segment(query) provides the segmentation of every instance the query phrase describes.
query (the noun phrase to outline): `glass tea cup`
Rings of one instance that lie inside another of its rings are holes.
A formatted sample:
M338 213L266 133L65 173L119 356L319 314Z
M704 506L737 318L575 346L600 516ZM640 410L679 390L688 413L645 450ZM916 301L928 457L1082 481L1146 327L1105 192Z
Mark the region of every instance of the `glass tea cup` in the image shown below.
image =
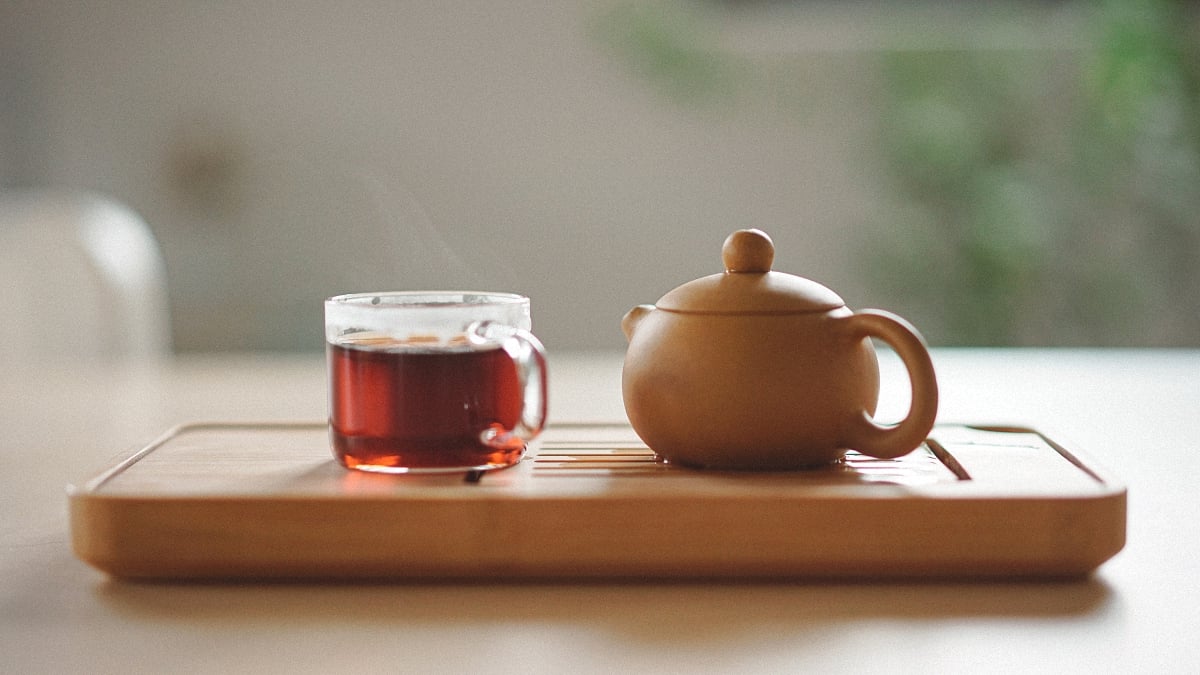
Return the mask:
M539 434L545 422L547 401L545 349L530 331L530 300L526 297L510 293L447 291L354 293L325 300L326 347L329 379L329 424L333 455L347 468L384 473L426 473L476 471L508 467L520 461L528 442Z

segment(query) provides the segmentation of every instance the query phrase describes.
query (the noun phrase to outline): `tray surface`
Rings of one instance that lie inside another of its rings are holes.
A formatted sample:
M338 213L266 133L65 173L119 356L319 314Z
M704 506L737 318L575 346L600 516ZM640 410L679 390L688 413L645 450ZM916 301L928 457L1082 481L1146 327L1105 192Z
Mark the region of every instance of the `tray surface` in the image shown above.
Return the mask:
M348 471L332 460L324 423L197 423L174 428L138 453L70 493L73 544L79 558L117 577L175 579L293 578L702 578L1071 577L1087 574L1122 549L1125 538L1125 487L1085 458L1031 429L939 425L924 446L903 458L882 461L851 452L844 462L810 471L766 473L698 471L663 463L624 425L559 425L550 427L516 467L487 473L393 476Z

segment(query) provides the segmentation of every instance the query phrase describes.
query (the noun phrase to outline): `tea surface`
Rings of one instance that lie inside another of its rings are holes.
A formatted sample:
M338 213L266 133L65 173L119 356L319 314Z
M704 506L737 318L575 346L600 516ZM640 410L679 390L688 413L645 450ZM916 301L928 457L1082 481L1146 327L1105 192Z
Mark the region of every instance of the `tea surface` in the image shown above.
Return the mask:
M335 456L347 467L387 472L498 467L518 462L526 444L510 432L518 422L523 398L515 365L508 353L497 346L433 349L391 341L374 340L369 344L327 345L330 383L330 435Z

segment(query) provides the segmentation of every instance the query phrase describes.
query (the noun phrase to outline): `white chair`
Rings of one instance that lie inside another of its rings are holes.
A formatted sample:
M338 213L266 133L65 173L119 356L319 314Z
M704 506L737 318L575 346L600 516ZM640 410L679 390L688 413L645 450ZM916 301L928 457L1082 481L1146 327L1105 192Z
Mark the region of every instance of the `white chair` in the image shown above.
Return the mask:
M130 209L109 198L91 193L55 190L0 190L0 364L41 359L115 360L160 358L171 353L167 289L163 260L155 238L145 222Z

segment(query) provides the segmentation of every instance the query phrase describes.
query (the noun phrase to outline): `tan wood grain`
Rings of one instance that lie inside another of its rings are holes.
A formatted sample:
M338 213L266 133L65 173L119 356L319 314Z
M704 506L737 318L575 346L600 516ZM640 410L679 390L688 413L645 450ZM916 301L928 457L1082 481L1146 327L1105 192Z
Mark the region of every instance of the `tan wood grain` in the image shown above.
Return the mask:
M766 473L698 471L659 462L627 426L581 425L551 427L520 464L469 483L462 475L388 476L348 471L331 459L324 424L194 424L171 430L144 450L70 493L73 546L79 558L119 578L242 578L727 578L1064 577L1085 575L1122 549L1125 535L1125 487L1086 459L1029 430L984 430L955 426L936 427L929 444L900 459L880 460L852 454L843 462L819 470Z

